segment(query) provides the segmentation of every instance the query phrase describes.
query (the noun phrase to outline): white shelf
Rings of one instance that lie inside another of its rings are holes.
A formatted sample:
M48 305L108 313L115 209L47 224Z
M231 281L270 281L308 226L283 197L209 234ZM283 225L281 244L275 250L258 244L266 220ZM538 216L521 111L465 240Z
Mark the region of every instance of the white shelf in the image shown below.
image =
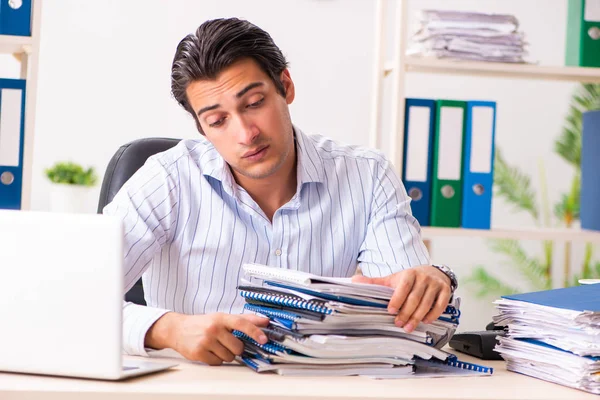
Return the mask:
M502 229L481 230L477 229L453 228L427 227L422 227L421 231L423 239L430 239L436 237L448 236L455 237L478 237L483 238L537 240L579 241L600 243L600 232L587 230L559 228L555 229L524 229L520 230Z
M488 77L519 78L564 81L591 82L600 82L600 68L576 67L554 66L543 66L527 64L519 64L484 62L473 62L424 58L407 57L404 61L405 70L408 72L418 72L442 74L451 74ZM385 63L385 72L386 75L394 69L392 63Z
M24 53L22 52L28 53L30 52L33 44L33 40L31 37L23 36L18 36L0 35L0 54L7 54Z

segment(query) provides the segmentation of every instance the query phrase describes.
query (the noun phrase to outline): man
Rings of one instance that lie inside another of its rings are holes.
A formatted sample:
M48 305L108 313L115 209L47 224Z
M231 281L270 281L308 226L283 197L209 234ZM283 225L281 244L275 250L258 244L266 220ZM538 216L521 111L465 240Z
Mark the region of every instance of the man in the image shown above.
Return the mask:
M240 355L244 345L230 333L236 328L262 343L267 340L260 328L266 326L269 320L255 315L242 315L244 300L236 294L242 263L254 262L281 268L297 269L325 276L354 276L358 266L365 276L355 277L355 281L382 284L397 288L387 310L396 315L396 323L411 332L420 321L431 322L442 313L457 282L448 268L431 266L426 248L420 239L418 222L411 216L409 199L391 164L377 151L341 145L319 136L308 136L292 124L288 108L295 98L295 88L285 58L267 33L248 22L236 19L209 20L179 43L172 66L172 94L191 115L205 140L185 140L166 152L153 156L125 185L103 212L121 217L125 224L125 278L127 291L142 275L147 306L124 304L124 346L126 353L146 355L145 348L173 348L189 359L216 365Z

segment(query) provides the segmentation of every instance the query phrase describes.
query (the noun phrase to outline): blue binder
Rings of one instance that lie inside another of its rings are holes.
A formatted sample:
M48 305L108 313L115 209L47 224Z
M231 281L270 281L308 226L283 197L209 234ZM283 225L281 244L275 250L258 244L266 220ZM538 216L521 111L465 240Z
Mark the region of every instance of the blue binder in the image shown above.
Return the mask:
M23 157L24 131L25 115L25 96L26 84L25 80L7 79L0 79L0 209L21 209L21 204Z
M600 312L600 284L591 284L564 288L502 296L506 299L526 302L539 305L561 309L582 312L586 311L595 312Z
M580 204L580 212L581 228L600 231L600 189L600 110L595 110L583 113L582 134L581 159L581 181Z
M32 0L0 0L0 35L31 36L31 22Z
M462 228L481 229L490 229L495 146L496 103L488 101L468 101L467 106L467 121L463 170L464 171L461 222Z
M411 207L412 213L421 226L430 226L432 157L436 112L436 104L434 100L424 99L407 98L405 103L404 140L402 179L408 194L411 198Z

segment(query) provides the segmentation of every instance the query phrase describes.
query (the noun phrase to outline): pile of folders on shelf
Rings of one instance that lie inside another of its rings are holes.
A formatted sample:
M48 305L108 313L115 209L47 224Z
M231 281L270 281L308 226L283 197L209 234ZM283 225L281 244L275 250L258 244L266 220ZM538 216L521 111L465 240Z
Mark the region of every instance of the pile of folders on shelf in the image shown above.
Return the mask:
M436 320L428 324L419 323L414 331L409 332L394 324L395 315L390 315L386 308L394 289L386 286L353 283L350 278L336 278L316 276L305 272L271 267L257 264L243 264L244 277L239 281L239 295L245 299L245 310L269 317L269 326L263 330L269 340L264 344L259 343L240 331L233 332L244 344L244 353L237 360L259 373L268 372L284 375L309 376L337 376L358 375L376 378L407 378L417 376L489 376L494 371L490 368L460 361L453 355L442 350L457 328L460 314L458 298L449 302L444 313Z
M422 226L481 229L490 229L495 146L496 103L492 101L467 101L406 98L404 129L404 147L402 177L407 193L412 198L411 205L412 213Z

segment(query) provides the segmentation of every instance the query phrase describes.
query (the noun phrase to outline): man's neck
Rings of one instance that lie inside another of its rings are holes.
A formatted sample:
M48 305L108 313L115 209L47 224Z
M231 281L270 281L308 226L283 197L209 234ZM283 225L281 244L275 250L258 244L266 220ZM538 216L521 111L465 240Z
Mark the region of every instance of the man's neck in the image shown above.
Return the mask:
M285 204L293 197L296 192L297 186L297 156L295 146L282 166L272 175L266 178L260 179L254 179L235 173L233 174L236 181L240 186L244 188L260 207L271 222L275 211Z

